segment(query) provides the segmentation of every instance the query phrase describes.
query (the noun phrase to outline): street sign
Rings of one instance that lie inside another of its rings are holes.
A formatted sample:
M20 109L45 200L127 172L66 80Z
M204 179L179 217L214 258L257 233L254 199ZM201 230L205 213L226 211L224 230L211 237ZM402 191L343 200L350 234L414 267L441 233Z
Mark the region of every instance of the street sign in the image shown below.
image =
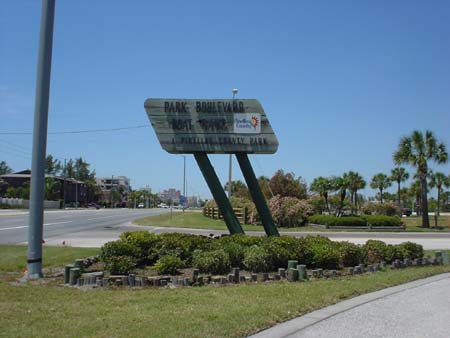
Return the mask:
M266 115L260 103L254 99L146 99L144 106L148 116L163 149L170 153L178 154L199 152L216 154L221 153L238 153L271 154L276 152L278 147L278 141Z

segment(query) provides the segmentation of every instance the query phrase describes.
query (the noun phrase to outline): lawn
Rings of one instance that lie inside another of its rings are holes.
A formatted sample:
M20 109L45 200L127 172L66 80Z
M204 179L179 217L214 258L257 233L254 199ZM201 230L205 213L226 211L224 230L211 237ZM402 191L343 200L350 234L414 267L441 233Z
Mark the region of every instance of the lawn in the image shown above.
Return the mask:
M216 220L203 216L201 212L177 212L172 214L163 214L139 219L134 221L135 224L147 226L162 227L192 228L199 229L228 230L223 220ZM438 228L425 229L420 227L421 221L420 217L411 216L402 218L406 226L406 232L443 232L450 231L450 216L441 216L439 219ZM380 231L375 229L371 230L365 229L327 229L311 226L303 226L305 227L285 228L279 228L279 232L297 232L326 231L340 231L375 232ZM244 231L264 231L263 226L247 225L243 225ZM432 216L430 216L430 224L434 225L434 220ZM383 229L382 231L399 231L397 230L389 230Z
M326 280L293 283L285 282L238 285L216 287L212 286L174 289L148 288L141 290L118 289L112 290L83 290L60 286L63 277L44 278L41 282L18 284L11 282L11 275L20 276L20 268L25 256L25 247L0 246L1 263L0 268L0 336L9 337L202 337L243 337L275 324L324 306L338 302L346 298L436 274L450 271L450 267L439 266L414 268ZM54 269L81 257L95 253L97 249L56 248L45 248L45 267Z
M450 216L442 216L438 217L438 228L435 227L435 219L434 215L430 215L429 218L431 228L427 229L421 227L422 223L422 219L421 216L415 216L405 217L401 219L406 224L406 231L417 232L430 232L428 231L437 232L442 232L442 231L446 232L450 231Z

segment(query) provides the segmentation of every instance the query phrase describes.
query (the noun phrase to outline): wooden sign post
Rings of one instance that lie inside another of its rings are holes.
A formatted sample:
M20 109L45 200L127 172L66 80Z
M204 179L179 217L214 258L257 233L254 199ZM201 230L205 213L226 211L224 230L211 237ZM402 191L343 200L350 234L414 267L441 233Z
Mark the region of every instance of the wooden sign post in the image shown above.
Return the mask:
M260 103L254 99L147 99L144 105L150 121L155 131L162 148L172 154L193 154L216 202L231 234L244 233L218 178L206 154L236 154L240 166L254 202L262 221L265 231L269 235L279 235L269 209L260 188L252 168L247 154L272 154L276 152L278 147L278 141L272 129L265 113Z

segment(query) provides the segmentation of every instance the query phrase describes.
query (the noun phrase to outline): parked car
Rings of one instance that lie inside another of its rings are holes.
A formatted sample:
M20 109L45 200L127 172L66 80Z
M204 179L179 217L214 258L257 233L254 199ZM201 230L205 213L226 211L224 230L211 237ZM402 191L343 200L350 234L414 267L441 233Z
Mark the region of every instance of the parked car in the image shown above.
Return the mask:
M412 210L409 208L404 208L400 209L402 210L402 215L404 215L408 217L412 215Z
M99 208L100 210L100 205L99 205L95 203L90 203L86 206L89 208L94 208L98 210Z
M138 208L144 208L144 203L139 203L138 206Z

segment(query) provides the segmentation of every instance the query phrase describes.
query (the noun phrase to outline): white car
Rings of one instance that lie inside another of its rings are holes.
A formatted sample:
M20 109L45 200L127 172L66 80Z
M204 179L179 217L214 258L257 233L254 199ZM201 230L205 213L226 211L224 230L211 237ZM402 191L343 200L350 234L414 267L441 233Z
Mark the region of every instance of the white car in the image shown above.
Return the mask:
M144 208L144 203L139 203L138 206L138 208Z

